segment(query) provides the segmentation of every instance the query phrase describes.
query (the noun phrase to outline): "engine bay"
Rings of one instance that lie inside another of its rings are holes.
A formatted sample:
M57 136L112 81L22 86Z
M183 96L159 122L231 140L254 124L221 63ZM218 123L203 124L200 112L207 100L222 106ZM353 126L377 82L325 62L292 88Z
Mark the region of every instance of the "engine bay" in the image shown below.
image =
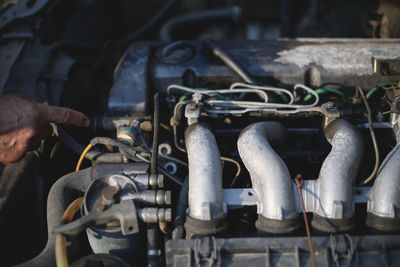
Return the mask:
M54 125L54 135L44 140L37 151L30 152L19 162L2 166L0 184L0 220L4 266L234 266L358 266L372 265L395 266L400 263L400 148L399 144L400 108L400 39L364 38L377 36L302 36L300 24L295 33L268 39L220 38L201 32L200 37L193 37L198 26L187 32L181 24L224 18L224 23L207 28L214 33L227 32L226 17L234 21L246 10L246 5L228 5L208 10L206 14L182 14L163 23L156 40L129 36L115 42L69 41L59 36L28 33L16 15L8 22L7 11L23 12L17 8L23 1L4 10L0 50L0 56L3 60L0 81L3 94L18 93L44 103L77 109L90 116L91 126L86 129ZM40 29L47 33L53 30L47 21L72 3L54 3L49 8L47 1L32 1L32 5L46 14L35 15L25 14L29 21L40 17ZM76 23L94 4L84 0L76 17L58 19ZM248 37L254 30L254 22L242 24Z

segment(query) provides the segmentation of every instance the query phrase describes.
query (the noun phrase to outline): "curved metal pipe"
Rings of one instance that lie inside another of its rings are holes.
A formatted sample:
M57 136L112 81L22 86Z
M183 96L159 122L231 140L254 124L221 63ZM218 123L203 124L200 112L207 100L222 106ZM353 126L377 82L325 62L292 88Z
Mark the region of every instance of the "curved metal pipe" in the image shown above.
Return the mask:
M200 220L210 220L217 219L224 216L223 205L222 175L220 155L218 147L214 136L211 131L205 123L196 123L189 126L185 133L189 167L189 214L192 218Z
M367 206L368 217L367 220L367 225L381 231L396 231L400 230L400 215L399 211L400 205L400 143L398 143L394 149L387 155L379 170L373 186L368 195L369 198Z
M348 121L341 119L335 119L328 123L329 118L325 118L324 126L324 130L327 140L331 143L332 147L331 151L323 163L320 172L318 180L318 190L317 194L319 197L312 223L314 227L322 231L331 232L339 232L349 230L353 224L352 218L354 214L354 209L352 199L352 188L358 171L364 148L361 135L357 129Z
M238 140L238 150L243 162L250 174L252 185L256 192L261 203L258 206L258 211L259 217L256 225L259 230L270 232L280 233L293 231L298 227L297 220L298 215L296 210L290 173L285 163L271 147L269 142L279 140L285 135L286 131L282 124L275 122L258 122L247 127L242 131ZM286 224L287 221L291 221L290 225Z
M189 214L185 226L190 233L201 235L205 235L222 230L225 226L219 228L215 226L211 227L209 223L202 224L201 222L206 222L217 221L225 217L223 206L222 173L220 155L218 147L214 136L208 126L204 123L194 123L188 127L185 133L185 140L188 158L189 168L189 192L188 196L189 210ZM201 228L208 228L208 230L201 231ZM215 228L213 232L211 228Z
M17 266L25 266L56 266L55 255L55 244L56 236L52 231L54 226L59 224L64 211L71 202L77 198L83 195L86 189L91 183L91 173L92 167L81 171L68 174L59 179L51 188L47 202L47 214L48 236L48 240L46 246L39 255L32 259Z

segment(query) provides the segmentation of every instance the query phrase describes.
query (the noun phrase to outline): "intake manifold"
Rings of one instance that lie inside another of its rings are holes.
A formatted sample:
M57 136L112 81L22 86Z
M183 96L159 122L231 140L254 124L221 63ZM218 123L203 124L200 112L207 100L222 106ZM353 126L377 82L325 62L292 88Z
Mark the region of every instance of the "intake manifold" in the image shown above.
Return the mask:
M227 225L223 204L222 175L220 153L215 138L210 129L205 123L194 123L187 128L185 134L185 140L188 158L189 168L189 191L188 195L189 213L186 219L185 227L188 237L199 235L210 235L218 233L226 229Z
M242 131L238 140L238 149L243 162L250 174L252 185L257 194L260 201L257 212L259 217L255 225L260 232L275 233L286 233L294 231L299 227L298 216L294 199L290 174L286 165L270 145L269 142L279 140L285 135L286 131L284 127L278 122L258 122L247 127Z

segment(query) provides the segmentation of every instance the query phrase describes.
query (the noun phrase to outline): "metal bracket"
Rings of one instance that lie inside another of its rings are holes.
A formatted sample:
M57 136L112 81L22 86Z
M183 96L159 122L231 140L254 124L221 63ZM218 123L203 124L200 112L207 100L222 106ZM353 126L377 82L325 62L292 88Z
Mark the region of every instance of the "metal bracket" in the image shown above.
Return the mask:
M255 190L251 188L231 188L229 189L224 189L224 204L230 209L240 208L244 206L255 206L259 204L259 199ZM305 180L303 185L302 190L306 212L314 212L318 203L317 180ZM367 195L371 187L369 186L354 186L352 191L353 197L353 207L357 203L367 203L368 199ZM296 209L299 213L302 211L298 194L294 194L295 201L296 205ZM294 193L297 190L295 182L292 182Z
M335 118L336 118L340 117L340 113L339 111L333 102L328 102L321 105L321 110L325 117L330 119L329 121Z
M230 208L239 208L245 206L253 206L258 204L259 200L257 195L254 189L250 188L233 188L229 189L225 189L223 190L224 200L224 204Z
M377 59L373 57L371 58L372 68L374 73L379 73L379 74L384 76L388 75L389 76L400 75L400 58L390 59Z
M194 103L190 103L186 105L185 110L185 116L188 120L188 124L190 125L197 122L200 117L201 113L201 106L198 104Z
M103 225L114 220L119 220L121 226L122 234L125 235L133 234L139 232L139 226L137 218L136 209L133 201L127 200L129 201L122 201L118 204L111 205L111 207L103 212L95 210L80 218L72 222L67 224L54 227L53 232L56 233L62 233L68 235L76 235L78 234L88 227L93 226Z

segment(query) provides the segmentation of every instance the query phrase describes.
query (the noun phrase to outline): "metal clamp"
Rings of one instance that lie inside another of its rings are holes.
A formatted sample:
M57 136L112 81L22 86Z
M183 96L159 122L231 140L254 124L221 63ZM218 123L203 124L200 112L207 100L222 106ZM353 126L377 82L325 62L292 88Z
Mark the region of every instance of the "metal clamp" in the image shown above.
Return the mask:
M200 104L194 103L190 103L186 105L185 110L185 116L188 120L188 125L190 125L196 123L200 117L201 113L201 108Z

